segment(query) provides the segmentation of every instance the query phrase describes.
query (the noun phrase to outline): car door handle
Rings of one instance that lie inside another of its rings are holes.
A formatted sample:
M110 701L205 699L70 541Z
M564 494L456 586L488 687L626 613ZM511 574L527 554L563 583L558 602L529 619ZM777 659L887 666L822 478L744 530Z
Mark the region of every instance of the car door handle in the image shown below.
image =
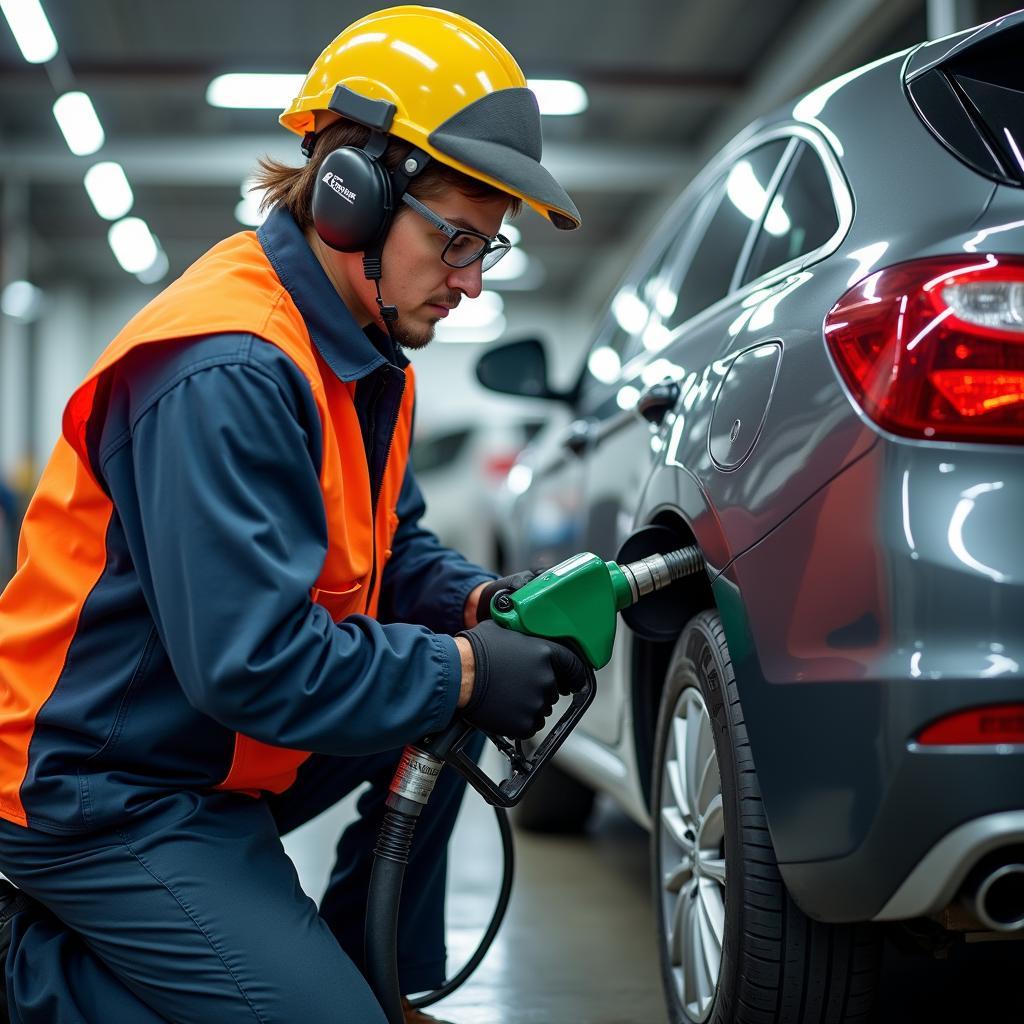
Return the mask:
M641 395L637 403L637 410L645 419L654 424L660 424L669 410L675 406L679 398L681 390L679 382L671 380L664 380L649 386Z
M567 429L562 441L563 447L579 457L592 439L594 425L592 421L580 419L572 422Z

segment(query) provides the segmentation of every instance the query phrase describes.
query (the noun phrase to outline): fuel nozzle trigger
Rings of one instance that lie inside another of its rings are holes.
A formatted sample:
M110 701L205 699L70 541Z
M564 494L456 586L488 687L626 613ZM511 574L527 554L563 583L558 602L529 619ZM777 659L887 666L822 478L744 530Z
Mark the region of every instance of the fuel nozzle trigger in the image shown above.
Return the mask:
M463 719L457 718L443 731L418 742L417 746L454 767L487 802L495 806L512 807L520 801L542 767L547 763L581 719L596 695L596 676L593 669L587 665L587 678L583 687L572 695L569 706L532 753L528 753L522 742L491 734L487 736L509 762L511 773L503 780L493 780L463 748L476 729Z

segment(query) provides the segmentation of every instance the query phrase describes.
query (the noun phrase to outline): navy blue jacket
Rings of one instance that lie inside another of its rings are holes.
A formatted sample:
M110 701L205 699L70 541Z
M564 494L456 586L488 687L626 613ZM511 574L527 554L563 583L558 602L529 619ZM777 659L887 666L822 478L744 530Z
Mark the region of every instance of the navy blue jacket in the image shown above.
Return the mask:
M444 546L420 523L425 503L410 469L406 474L397 511L400 519L383 579L378 619L355 614L336 624L309 596L328 546L318 474L322 441L320 419L306 378L279 348L254 336L223 335L141 348L119 363L112 375L105 419L89 434L89 458L115 507L106 536L107 566L87 599L59 683L37 717L22 796L31 826L62 833L109 825L162 789L211 787L226 777L235 731L280 746L339 755L356 755L394 748L446 725L454 711L462 679L458 651L451 634L463 628L463 609L470 590L493 576ZM380 331L360 329L333 289L290 215L279 209L258 232L261 244L298 307L325 362L340 379L357 382L356 402L371 472L378 459L384 425L378 399L405 359Z

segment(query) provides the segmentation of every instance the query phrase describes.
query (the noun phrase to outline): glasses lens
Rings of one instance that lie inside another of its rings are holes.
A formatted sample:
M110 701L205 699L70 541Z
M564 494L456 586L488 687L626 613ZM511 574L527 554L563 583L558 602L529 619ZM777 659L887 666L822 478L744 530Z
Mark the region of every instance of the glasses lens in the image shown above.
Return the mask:
M491 244L482 261L482 270L485 272L491 268L504 257L511 247L510 241L503 236L499 234Z
M488 240L477 235L464 232L459 232L451 238L444 250L442 257L445 263L455 268L462 268L469 265L479 258L488 247Z

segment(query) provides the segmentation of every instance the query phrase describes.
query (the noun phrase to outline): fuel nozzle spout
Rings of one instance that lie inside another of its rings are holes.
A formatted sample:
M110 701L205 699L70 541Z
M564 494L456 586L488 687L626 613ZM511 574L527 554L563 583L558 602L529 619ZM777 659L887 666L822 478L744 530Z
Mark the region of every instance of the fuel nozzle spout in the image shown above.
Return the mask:
M635 604L645 595L666 587L683 576L704 570L704 561L697 547L688 547L619 565L590 552L577 554L541 574L519 589L494 598L491 609L491 620L505 627L522 633L575 643L593 668L601 668L610 661L617 622L617 613Z
M618 566L630 587L633 604L643 596L666 587L685 576L700 572L704 567L704 560L698 547L690 546L663 554L652 555L640 560Z

